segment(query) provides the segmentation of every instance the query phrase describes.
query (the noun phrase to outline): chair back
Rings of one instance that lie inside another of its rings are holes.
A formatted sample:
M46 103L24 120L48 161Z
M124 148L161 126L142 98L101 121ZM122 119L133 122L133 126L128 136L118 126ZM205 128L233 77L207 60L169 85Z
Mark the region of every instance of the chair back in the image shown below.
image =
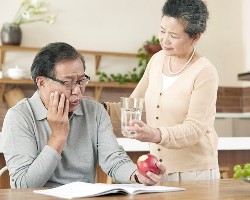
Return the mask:
M8 170L7 166L4 166L4 167L0 169L0 175L1 177L3 173Z

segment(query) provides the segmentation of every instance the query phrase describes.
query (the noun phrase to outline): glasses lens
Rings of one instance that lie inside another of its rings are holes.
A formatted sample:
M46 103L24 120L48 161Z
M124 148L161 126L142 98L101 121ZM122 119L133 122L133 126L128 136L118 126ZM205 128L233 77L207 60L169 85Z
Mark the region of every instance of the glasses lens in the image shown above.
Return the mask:
M90 77L86 75L85 74L85 78L81 80L79 80L75 82L70 82L64 81L62 84L64 85L65 89L70 90L74 88L75 88L78 84L80 88L81 88L85 87L88 83L90 79ZM57 79L56 81L58 81Z
M82 80L78 80L80 81L78 82L80 87L84 87L88 84L89 80L86 78Z
M64 82L64 86L67 90L71 90L72 86L73 85L75 85L69 82Z

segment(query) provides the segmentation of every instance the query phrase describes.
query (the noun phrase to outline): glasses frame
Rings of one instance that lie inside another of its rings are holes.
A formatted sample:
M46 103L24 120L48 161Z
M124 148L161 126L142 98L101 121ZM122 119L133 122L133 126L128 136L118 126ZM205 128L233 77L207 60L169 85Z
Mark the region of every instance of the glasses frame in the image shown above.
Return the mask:
M79 85L80 89L81 88L87 87L86 86L90 80L90 77L89 76L85 74L85 78L71 83L71 87L70 89L65 86L65 82L66 83L69 81L64 81L56 78L54 77L48 76L44 76L47 78L57 82L63 85L67 90L71 90L77 86L75 85ZM83 81L86 80L85 85L83 86L80 85L81 81Z

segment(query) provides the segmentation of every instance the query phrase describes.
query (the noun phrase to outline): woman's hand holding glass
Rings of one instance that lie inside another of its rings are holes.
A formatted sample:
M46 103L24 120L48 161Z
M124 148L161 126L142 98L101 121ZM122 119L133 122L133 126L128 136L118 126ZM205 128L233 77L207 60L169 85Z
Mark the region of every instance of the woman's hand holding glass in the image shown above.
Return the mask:
M160 143L161 141L161 131L157 128L153 128L144 123L143 121L139 120L132 120L129 122L129 126L125 126L126 130L136 132L133 134L125 134L124 136L128 138L136 139L140 141L145 142Z

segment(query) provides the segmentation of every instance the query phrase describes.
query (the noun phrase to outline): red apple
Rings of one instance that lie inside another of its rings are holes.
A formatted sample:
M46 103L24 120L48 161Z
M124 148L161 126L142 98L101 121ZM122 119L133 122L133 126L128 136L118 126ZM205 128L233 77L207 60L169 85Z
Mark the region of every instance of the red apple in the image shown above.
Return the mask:
M158 163L158 159L155 156L150 154L145 154L147 155L143 155L138 158L137 162L137 166L138 170L143 176L147 176L146 172L150 171L155 174L159 174L159 169L156 164L157 161Z

